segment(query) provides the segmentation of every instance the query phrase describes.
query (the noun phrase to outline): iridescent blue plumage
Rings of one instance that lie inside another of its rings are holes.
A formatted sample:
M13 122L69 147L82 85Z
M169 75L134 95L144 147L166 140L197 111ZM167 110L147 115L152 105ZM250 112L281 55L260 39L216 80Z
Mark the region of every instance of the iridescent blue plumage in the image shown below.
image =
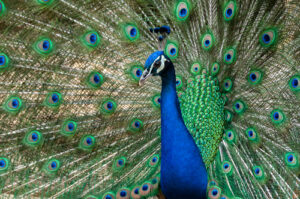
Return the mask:
M184 123L181 113L179 102L176 91L176 81L175 70L173 64L168 57L166 57L162 51L157 51L149 56L145 64L145 68L146 74L151 72L155 75L160 75L162 80L161 103L161 153L161 189L168 199L185 198L206 198L207 175L205 166L198 148ZM157 70L153 71L153 64ZM157 63L161 64L156 66ZM157 71L161 71L158 74Z

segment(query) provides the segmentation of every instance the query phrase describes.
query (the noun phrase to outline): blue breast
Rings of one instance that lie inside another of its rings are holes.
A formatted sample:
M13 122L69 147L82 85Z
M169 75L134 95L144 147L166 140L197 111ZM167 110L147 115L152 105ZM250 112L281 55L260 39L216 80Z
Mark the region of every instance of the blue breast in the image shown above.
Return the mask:
M182 118L176 91L175 71L173 66L169 69L167 75L162 76L161 110L162 140L161 179L161 188L167 199L178 199L176 198L185 199L195 199L206 198L207 176L206 169L199 150L187 129Z

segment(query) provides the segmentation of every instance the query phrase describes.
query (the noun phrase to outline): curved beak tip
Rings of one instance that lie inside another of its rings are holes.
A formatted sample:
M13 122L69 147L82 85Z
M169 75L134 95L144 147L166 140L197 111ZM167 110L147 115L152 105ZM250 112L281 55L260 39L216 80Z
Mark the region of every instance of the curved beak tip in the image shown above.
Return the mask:
M146 70L143 72L143 74L139 81L139 86L143 86L146 80L147 79L153 75Z

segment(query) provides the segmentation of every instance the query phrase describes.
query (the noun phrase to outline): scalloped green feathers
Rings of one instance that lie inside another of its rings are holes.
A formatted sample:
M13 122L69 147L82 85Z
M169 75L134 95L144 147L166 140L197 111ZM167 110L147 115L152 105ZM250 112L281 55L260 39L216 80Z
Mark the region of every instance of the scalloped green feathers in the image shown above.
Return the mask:
M260 44L264 47L269 47L273 45L277 42L278 36L278 32L277 28L271 28L267 29L261 33L259 38Z
M66 120L62 125L61 130L61 134L68 137L71 136L72 136L76 133L77 127L77 123L75 121L71 120Z
M165 47L164 53L171 59L176 59L178 56L178 43L174 41L170 41L168 40L165 46Z
M81 139L79 144L79 148L86 151L90 151L95 147L96 143L96 138L92 135L84 135Z
M175 3L174 11L174 15L175 15L177 20L180 21L186 21L189 17L191 12L192 6L191 8L191 3L187 0L179 0L181 1L177 1L176 5Z
M235 16L237 12L237 5L235 0L231 0L233 1L228 1L225 5L223 11L223 16L225 21L231 21Z
M88 85L92 88L100 88L104 81L104 78L102 74L96 71L92 71L88 76L86 81Z
M17 113L22 109L23 105L23 101L19 97L15 96L12 96L10 97L4 102L3 107L4 110L10 113Z
M45 163L43 167L44 172L51 175L55 174L59 170L61 166L61 162L57 159L51 159Z
M41 55L49 55L52 51L53 53L54 45L54 44L51 39L46 37L43 37L39 39L34 43L33 47L36 52Z
M101 105L100 109L101 113L102 113L106 115L110 115L110 114L114 113L117 107L117 103L112 99L108 99L104 101Z
M299 92L300 90L300 75L296 75L292 77L291 77L289 81L289 85L290 89L294 92Z
M139 29L138 28L135 24L131 23L128 23L123 25L123 30L124 34L128 41L133 42L139 39L140 35Z
M62 95L58 92L49 92L47 96L46 97L45 102L44 100L45 105L52 108L56 108L60 106L63 100L63 99Z
M23 140L23 143L28 146L31 147L36 147L42 145L44 140L42 133L38 132L40 131L35 130L33 131L31 131L27 133L26 134Z
M231 48L226 49L225 51L223 60L225 64L231 64L235 62L236 60L236 52L235 48L229 47Z
M0 174L6 172L9 168L10 167L10 163L9 159L8 159L4 157L0 157Z
M206 166L210 165L209 164L215 156L217 151L222 137L224 125L224 102L219 91L219 87L214 80L212 76L207 75L205 70L202 70L202 74L197 76L194 78L189 79L188 83L183 95L180 98L180 103L182 114L185 124L193 136L195 141L197 145L200 149L202 156Z
M143 123L140 119L134 118L134 120L133 118L129 124L128 129L128 130L132 132L137 132L141 131L141 130L143 127Z
M82 35L80 39L83 45L88 48L95 48L99 45L101 41L101 37L99 35L95 30L90 30L92 31L89 31Z

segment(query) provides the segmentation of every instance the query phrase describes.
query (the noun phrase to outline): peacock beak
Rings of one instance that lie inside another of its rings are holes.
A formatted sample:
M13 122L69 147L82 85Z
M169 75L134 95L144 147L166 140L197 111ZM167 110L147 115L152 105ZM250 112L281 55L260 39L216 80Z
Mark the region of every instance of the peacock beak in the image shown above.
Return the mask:
M139 84L140 86L144 85L144 84L146 80L147 79L153 75L146 69L145 71L144 69L144 71L141 78L140 77Z

